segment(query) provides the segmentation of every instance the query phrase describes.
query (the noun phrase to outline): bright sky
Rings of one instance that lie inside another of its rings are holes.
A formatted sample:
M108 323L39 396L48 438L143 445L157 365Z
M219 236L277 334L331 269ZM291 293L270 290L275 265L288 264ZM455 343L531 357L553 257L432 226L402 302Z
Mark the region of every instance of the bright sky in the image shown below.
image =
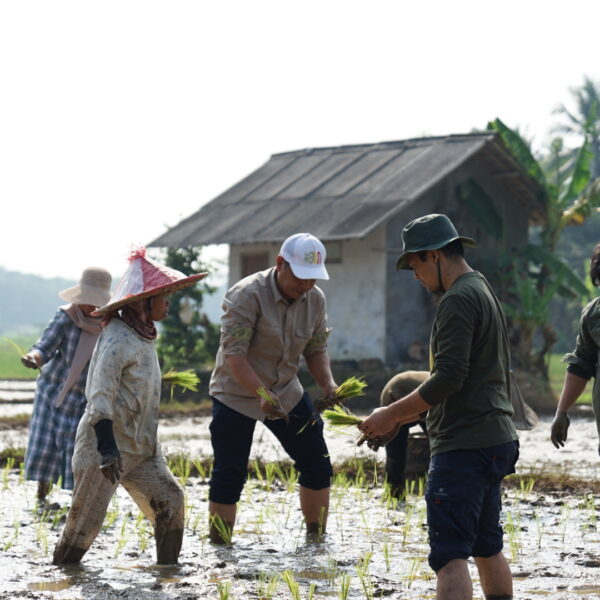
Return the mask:
M0 2L0 200L2 204L0 266L10 270L77 279L83 268L94 263L106 267L117 277L125 270L125 258L131 243L147 243L266 161L272 153L310 147L372 142L471 131L497 116L532 137L538 147L548 139L556 105L570 102L569 87L580 85L585 75L600 80L597 24L600 20L600 4L597 0L411 1L348 0L198 1L30 1Z

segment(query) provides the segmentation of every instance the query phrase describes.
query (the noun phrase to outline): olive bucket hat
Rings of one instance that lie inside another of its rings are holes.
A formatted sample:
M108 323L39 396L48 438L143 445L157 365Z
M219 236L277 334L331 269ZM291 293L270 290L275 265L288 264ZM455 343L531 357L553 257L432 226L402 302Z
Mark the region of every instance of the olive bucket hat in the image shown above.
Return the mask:
M445 214L429 214L414 220L407 224L402 231L403 251L396 263L396 271L409 268L408 263L408 255L414 253L430 250L437 250L458 239L466 246L475 247L476 243L473 239L459 235L451 220Z

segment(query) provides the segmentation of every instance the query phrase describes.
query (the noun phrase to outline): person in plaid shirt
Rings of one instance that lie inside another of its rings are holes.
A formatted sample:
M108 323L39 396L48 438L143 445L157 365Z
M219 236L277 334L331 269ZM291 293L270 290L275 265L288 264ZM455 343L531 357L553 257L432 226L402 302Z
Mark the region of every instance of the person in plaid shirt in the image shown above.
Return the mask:
M85 389L88 365L96 340L101 330L99 318L90 317L90 313L98 306L105 304L110 297L111 275L100 267L91 267L84 270L79 284L59 293L60 298L71 303L59 308L40 338L28 353L21 358L22 363L29 368L41 368L37 383L29 437L25 458L25 478L38 482L37 496L40 501L44 501L52 484L60 481L64 489L73 489L73 474L71 466L76 429L86 405Z

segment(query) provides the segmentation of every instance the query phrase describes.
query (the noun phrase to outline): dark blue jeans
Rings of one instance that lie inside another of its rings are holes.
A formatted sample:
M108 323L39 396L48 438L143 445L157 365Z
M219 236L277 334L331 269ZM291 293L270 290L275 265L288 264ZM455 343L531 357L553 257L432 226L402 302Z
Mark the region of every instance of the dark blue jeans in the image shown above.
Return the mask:
M211 440L214 456L214 461L210 485L209 499L214 502L232 505L238 501L247 478L248 462L256 421L230 408L213 398L212 419L210 426ZM332 469L328 451L323 435L323 423L320 418L314 425L308 425L302 432L298 433L306 423L312 419L314 405L306 392L289 414L289 424L282 419L264 421L265 426L277 437L299 472L299 482L301 486L315 490L325 489L331 485Z
M513 473L518 456L518 440L493 447L469 450L461 450L439 453L431 458L428 482L425 496L426 500L430 547L429 562L432 569L437 572L452 559L465 559L470 556L488 558L501 552L503 545L503 531L500 524L501 496L500 483L506 475Z

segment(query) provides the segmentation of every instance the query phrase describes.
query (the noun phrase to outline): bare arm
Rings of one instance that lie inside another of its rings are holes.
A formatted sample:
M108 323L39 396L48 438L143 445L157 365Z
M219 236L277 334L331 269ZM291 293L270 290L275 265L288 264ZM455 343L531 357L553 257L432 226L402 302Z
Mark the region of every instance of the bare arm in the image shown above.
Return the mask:
M557 408L557 412L567 412L572 407L583 392L587 384L588 380L572 373L566 372L563 386Z
M331 371L329 355L325 352L319 352L309 355L306 359L308 369L314 379L322 389L325 398L329 398L333 396L338 386L335 381Z

